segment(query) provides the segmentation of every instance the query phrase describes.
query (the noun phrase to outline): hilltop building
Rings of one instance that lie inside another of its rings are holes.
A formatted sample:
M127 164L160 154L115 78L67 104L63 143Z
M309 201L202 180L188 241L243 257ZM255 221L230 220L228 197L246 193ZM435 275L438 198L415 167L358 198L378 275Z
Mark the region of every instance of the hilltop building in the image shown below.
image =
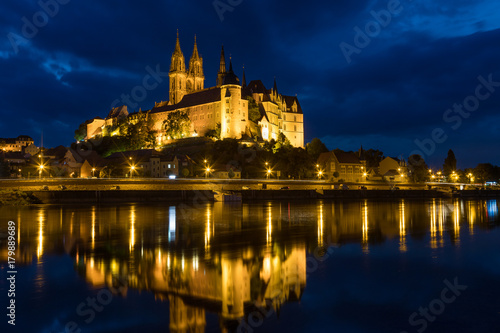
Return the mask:
M189 136L203 136L210 131L220 129L220 138L241 138L245 136L252 136L251 126L249 116L249 105L255 101L260 117L256 120L260 137L265 140L277 139L280 133L284 133L294 147L304 147L303 112L297 97L279 94L275 79L273 89L267 89L260 80L251 82L247 85L244 70L241 82L234 72L231 59L227 68L224 49L222 46L219 68L215 87L205 88L205 79L203 67L203 59L198 50L197 42L195 37L193 52L187 69L185 58L180 45L178 34L171 60L169 75L169 100L156 103L152 110L142 111L147 115L156 136L157 142L160 146L167 142L170 138L166 132L164 123L173 112L184 112L188 115L190 122ZM102 130L106 126L113 125L121 117L128 117L129 121L134 121L134 113L129 114L126 105L112 109L106 119L96 118L87 123L87 138L92 138L99 135L114 135L110 133L104 134Z
M25 135L21 135L16 138L0 138L0 148L2 151L9 152L24 152L24 149L29 146L34 144L34 140L30 137Z

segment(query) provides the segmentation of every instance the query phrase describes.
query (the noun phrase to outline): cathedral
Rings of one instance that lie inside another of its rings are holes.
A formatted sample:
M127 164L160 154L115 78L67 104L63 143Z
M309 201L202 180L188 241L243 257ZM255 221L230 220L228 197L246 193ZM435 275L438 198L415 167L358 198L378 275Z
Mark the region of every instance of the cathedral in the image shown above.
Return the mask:
M241 81L234 72L231 60L227 69L225 53L222 46L219 68L215 87L205 88L205 79L203 67L203 59L199 53L195 36L193 52L189 61L189 66L186 70L186 62L180 44L178 33L174 51L171 57L169 76L169 101L156 103L148 113L151 118L158 144L162 145L170 139L164 131L164 122L172 112L185 111L191 121L190 136L204 136L207 132L220 128L221 138L241 138L246 135L251 137L249 113L249 102L256 103L260 114L259 119L256 120L260 137L265 140L277 139L279 134L284 133L294 147L304 147L303 115L301 107L296 96L286 96L278 93L276 79L272 89L267 89L260 80L251 81L247 86L244 70ZM87 136L90 138L98 134L103 127L114 123L118 114L129 117L126 105L112 110L106 119L96 119L87 126Z

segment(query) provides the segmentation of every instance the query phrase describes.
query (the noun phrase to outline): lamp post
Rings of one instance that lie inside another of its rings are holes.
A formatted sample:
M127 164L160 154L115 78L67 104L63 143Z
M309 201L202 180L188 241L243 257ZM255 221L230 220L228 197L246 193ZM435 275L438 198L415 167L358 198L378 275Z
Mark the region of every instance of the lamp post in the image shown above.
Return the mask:
M92 168L92 177L94 177L95 168Z
M135 167L133 164L130 168L130 178L133 178L133 172L135 171Z
M321 180L323 173L323 171L319 170L318 173L318 179Z
M271 171L272 173L271 169L267 169L267 173L266 173L268 181L271 175Z
M207 167L205 170L205 178L207 179L209 174L211 170L210 167Z
M39 167L39 179L41 179L42 174L44 167L44 166L42 163Z
M473 177L472 173L469 173L467 176L469 180L469 185L471 183L472 175Z

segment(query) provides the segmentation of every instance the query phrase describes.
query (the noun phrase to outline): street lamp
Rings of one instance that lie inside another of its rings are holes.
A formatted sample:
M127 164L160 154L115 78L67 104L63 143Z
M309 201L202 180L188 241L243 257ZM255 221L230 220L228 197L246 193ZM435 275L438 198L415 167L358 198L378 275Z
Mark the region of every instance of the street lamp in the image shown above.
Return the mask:
M466 176L469 178L469 183L471 183L472 177L473 176L472 173L470 173Z
M267 174L266 172L267 178L268 180L271 175L271 171L272 173L271 169L267 169Z
M130 178L134 177L133 176L133 172L135 171L135 167L133 164L130 168Z
M211 170L210 167L208 167L205 169L205 173L206 177L205 178L207 179L209 174Z
M92 177L94 177L95 168L92 168Z
M42 163L39 167L39 178L41 179L42 172L44 168L44 166Z
M323 174L323 172L324 171L320 170L318 172L318 179L321 179Z

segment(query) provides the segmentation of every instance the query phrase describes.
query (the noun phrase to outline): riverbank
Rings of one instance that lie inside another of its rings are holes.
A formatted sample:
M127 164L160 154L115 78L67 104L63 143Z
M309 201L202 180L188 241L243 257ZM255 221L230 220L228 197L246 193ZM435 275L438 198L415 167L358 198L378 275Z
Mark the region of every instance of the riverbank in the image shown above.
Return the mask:
M17 190L6 189L2 189L0 192L0 206L8 205L9 206L20 206L33 204L38 203L42 203L38 198L31 193Z
M78 203L109 204L132 202L184 202L192 204L214 201L214 192L210 190L127 190L101 191L58 191L33 191L31 195L41 203L48 204L74 204ZM277 200L290 200L323 199L329 200L342 199L397 199L401 198L416 199L444 198L452 197L450 193L434 190L241 190L242 201ZM478 198L489 198L500 197L500 191L458 191L453 194L453 197L460 197L469 199Z

